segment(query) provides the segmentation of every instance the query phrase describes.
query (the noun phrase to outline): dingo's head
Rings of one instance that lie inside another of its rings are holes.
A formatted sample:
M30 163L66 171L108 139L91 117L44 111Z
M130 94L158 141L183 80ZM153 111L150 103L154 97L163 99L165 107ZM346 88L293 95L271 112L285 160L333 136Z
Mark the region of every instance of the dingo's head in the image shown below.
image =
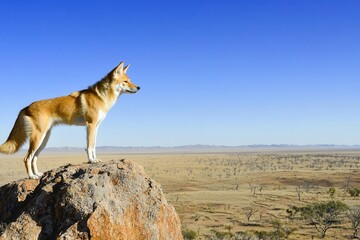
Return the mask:
M134 85L136 84L131 83L130 79L127 75L126 73L130 65L129 63L125 68L123 62L122 62L109 74L111 74L113 86L114 86L116 90L119 94L126 93L136 93L140 88L141 87Z

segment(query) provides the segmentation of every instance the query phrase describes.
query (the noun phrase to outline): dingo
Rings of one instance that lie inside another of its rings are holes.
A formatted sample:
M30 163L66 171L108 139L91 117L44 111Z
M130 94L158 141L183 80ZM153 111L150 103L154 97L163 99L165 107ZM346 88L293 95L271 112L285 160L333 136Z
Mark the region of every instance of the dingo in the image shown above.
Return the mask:
M26 170L29 177L33 179L39 179L43 174L37 170L37 160L40 153L46 145L50 136L52 127L59 124L86 126L87 130L87 153L88 161L92 163L98 161L95 150L97 130L100 124L105 117L107 113L117 100L120 95L124 93L136 93L140 88L130 82L130 78L126 75L129 65L124 67L123 61L102 79L87 89L75 92L67 96L44 100L35 102L20 111L13 128L6 142L0 145L0 153L11 154L17 152L29 136L29 149L24 159Z

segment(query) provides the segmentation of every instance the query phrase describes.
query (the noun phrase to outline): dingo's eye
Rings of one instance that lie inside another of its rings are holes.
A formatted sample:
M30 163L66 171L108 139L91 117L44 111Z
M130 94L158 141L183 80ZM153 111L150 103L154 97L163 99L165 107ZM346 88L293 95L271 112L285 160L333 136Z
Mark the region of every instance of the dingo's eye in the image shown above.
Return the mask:
M123 81L124 83L128 83L128 81Z

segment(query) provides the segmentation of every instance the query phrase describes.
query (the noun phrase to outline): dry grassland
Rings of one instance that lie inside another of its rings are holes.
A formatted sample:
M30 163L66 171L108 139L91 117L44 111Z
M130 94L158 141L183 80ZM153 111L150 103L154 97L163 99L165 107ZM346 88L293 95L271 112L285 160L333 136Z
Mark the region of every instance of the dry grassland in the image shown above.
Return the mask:
M195 231L198 239L229 239L230 235L234 236L237 232L266 231L272 231L274 226L270 223L277 218L286 226L298 229L288 237L291 239L318 239L319 235L313 226L300 219L289 220L286 210L291 206L303 206L309 203L324 201L339 200L350 206L360 205L360 197L351 197L345 190L350 187L360 189L360 151L271 151L256 152L244 151L225 153L170 153L132 154L98 153L103 162L113 159L126 158L134 161L143 166L148 175L161 184L169 202L174 205L181 219L183 228ZM9 156L0 155L0 185L17 179L26 177L22 160L23 153ZM85 153L48 153L43 154L39 160L39 167L42 172L69 163L75 164L85 162L86 158ZM325 239L349 239L352 233L349 222L345 221L328 230ZM247 220L245 214L245 207L256 212ZM331 197L328 191L331 186L336 189L335 195ZM300 200L297 189L299 190Z

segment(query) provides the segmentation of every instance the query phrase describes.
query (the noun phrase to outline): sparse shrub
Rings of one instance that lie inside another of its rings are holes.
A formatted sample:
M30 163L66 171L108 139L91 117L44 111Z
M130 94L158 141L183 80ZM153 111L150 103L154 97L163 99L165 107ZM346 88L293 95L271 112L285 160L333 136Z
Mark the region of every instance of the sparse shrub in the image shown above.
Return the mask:
M240 231L241 232L237 232L234 236L234 240L259 240L259 239L252 231L248 231L244 232Z
M359 197L360 193L360 189L354 188L348 188L347 191L350 195L352 197Z
M287 226L278 219L276 219L272 221L272 224L274 229L271 233L271 239L281 240L286 239L294 232L296 231L296 228L289 227Z
M291 220L295 218L297 213L299 212L299 208L295 206L291 206L290 208L286 210L287 215L288 214L287 218L291 219Z
M214 229L213 229L210 231L214 234L208 237L210 238L208 239L213 240L223 240L229 238L227 237L231 237L231 236L228 232L224 232L218 231Z
M334 198L335 192L336 194L336 189L332 187L330 188L329 188L328 192L331 198Z
M232 236L231 229L232 231L233 227L232 225L227 225L226 224L225 229L227 229L230 236Z
M255 231L254 233L257 238L258 239L265 240L269 240L273 239L270 237L272 237L270 232L264 231Z
M184 229L183 231L182 229L182 233L184 240L191 240L196 239L197 235L197 233L193 230L188 229Z
M236 240L282 240L288 239L289 236L296 230L295 228L291 228L287 226L279 220L275 218L271 223L273 227L273 231L254 231L240 232L236 233L234 237L235 237Z

